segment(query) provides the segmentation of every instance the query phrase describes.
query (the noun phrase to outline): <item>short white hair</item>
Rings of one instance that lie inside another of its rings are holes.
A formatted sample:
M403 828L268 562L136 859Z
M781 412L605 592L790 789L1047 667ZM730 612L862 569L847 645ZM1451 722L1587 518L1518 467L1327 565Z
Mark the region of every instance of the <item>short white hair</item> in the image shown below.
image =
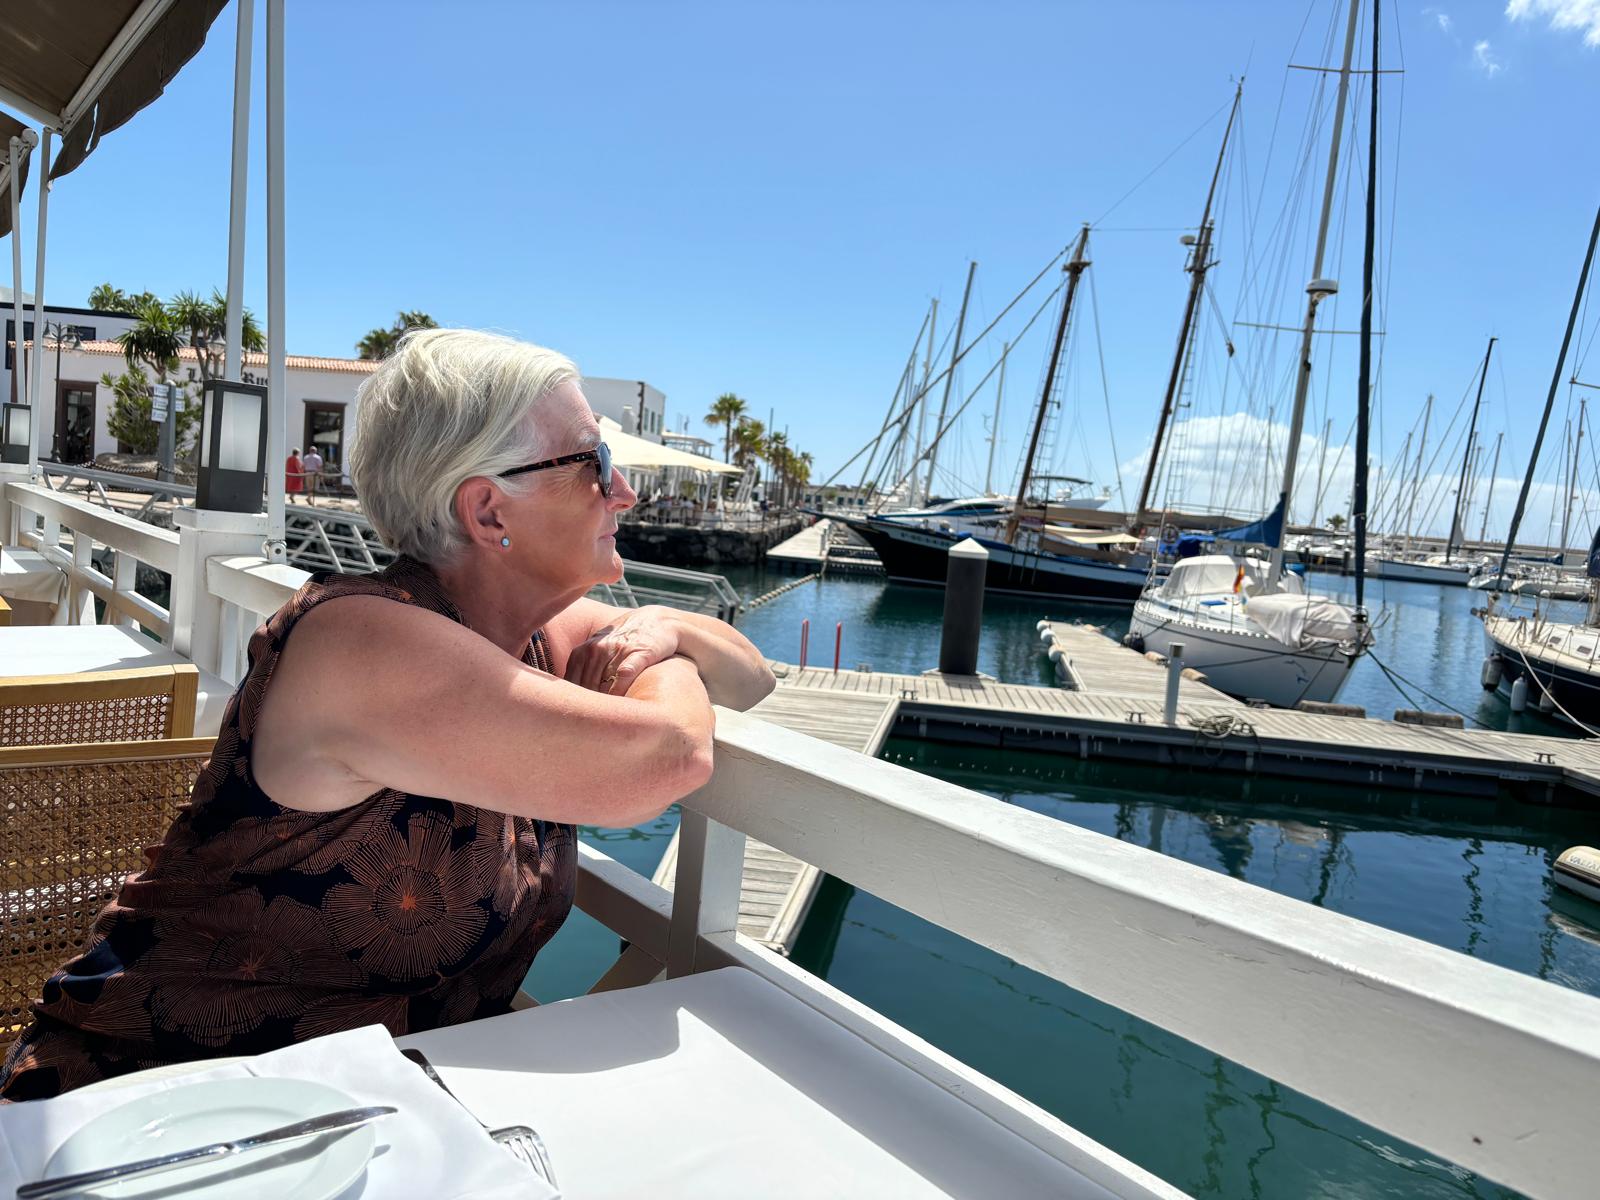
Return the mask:
M434 566L449 566L469 544L454 513L453 497L463 480L485 475L506 493L518 496L531 484L523 478L498 479L500 472L548 457L552 431L536 418L528 420L552 390L581 378L576 365L555 351L499 335L460 329L413 330L359 389L349 468L362 508L387 547Z

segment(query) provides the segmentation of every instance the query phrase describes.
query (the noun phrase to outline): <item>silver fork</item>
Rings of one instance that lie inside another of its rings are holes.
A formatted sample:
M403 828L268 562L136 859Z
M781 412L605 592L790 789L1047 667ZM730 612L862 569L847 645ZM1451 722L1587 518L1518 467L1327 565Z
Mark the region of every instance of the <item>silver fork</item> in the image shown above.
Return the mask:
M479 1119L478 1123L488 1132L492 1140L509 1150L512 1154L535 1170L553 1186L557 1186L547 1150L537 1132L525 1125L515 1125L492 1129ZM401 1050L403 1055L415 1063L453 1100L477 1120L476 1116L455 1095L422 1052L413 1048Z

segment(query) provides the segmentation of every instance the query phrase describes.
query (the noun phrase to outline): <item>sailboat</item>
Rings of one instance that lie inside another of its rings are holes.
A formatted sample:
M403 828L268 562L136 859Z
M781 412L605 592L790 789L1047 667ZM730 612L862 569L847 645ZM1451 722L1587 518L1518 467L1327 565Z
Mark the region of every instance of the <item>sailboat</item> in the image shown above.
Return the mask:
M1468 474L1472 458L1484 387L1496 337L1490 336L1479 374L1477 390L1464 449L1451 526L1443 554L1417 555L1375 553L1368 558L1368 569L1372 575L1386 579L1451 586L1468 586L1472 578L1486 563L1482 558L1461 555L1465 540L1463 521L1468 499ZM1419 468L1413 484L1414 492L1421 479L1421 453L1419 449Z
M1583 621L1551 621L1548 602L1543 595L1531 613L1516 613L1496 591L1485 610L1477 610L1483 621L1487 649L1481 679L1486 690L1500 690L1508 696L1514 713L1533 703L1540 711L1567 718L1593 735L1600 724L1600 608L1600 532L1596 531L1586 563L1587 611ZM1598 209L1548 395L1496 577L1508 580L1508 563L1512 554L1583 299L1600 233L1600 213Z
M1127 605L1138 596L1151 565L1149 555L1136 552L1139 539L1124 533L1083 529L1056 522L1061 512L1047 486L1056 480L1034 472L1041 436L1052 403L1063 350L1080 279L1090 263L1086 255L1090 228L1085 224L1064 267L1067 281L1015 503L1006 506L1003 522L992 528L943 520L907 519L908 514L845 518L845 523L872 546L892 581L942 586L946 580L949 550L962 538L973 535L989 553L985 587L990 591ZM941 418L937 432L941 437L948 427ZM981 517L996 518L1002 514L993 510Z
M1301 575L1285 570L1284 526L1290 507L1310 379L1312 342L1319 303L1339 290L1336 282L1322 276L1358 22L1358 0L1351 0L1316 242L1283 475L1278 502L1269 516L1248 529L1229 531L1228 540L1257 542L1271 548L1267 560L1242 554L1203 554L1180 559L1165 578L1153 577L1135 605L1129 636L1145 648L1178 658L1205 674L1210 685L1230 694L1282 706L1335 699L1356 662L1372 643L1364 612L1306 592ZM1369 158L1362 336L1362 369L1358 395L1363 422L1369 384L1377 100L1377 20L1373 20L1372 123ZM1365 428L1357 451L1358 536L1364 536ZM1356 570L1363 570L1358 548Z

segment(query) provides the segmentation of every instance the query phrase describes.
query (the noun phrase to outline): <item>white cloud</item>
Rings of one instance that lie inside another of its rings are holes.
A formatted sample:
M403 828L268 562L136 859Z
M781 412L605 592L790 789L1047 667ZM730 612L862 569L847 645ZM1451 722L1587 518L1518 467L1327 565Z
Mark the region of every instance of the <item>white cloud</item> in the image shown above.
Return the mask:
M1441 11L1433 11L1436 22L1441 31L1448 34L1452 31L1453 23L1451 18L1448 14Z
M1581 31L1586 45L1600 48L1600 0L1509 0L1505 10L1507 18L1513 21L1527 20L1539 17L1547 17L1550 28L1560 31Z
M1473 57L1475 65L1491 78L1498 74L1503 68L1487 39L1476 42L1473 48Z

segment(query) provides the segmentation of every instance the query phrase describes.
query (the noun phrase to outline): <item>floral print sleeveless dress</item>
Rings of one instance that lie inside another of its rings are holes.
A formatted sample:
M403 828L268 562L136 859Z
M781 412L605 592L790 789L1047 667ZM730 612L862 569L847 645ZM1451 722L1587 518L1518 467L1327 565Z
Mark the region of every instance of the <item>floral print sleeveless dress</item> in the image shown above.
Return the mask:
M86 950L47 980L34 1018L0 1066L0 1099L23 1100L50 1096L107 1077L183 1060L261 1053L293 1042L377 1022L398 1035L505 1012L537 953L563 923L573 903L577 856L574 826L511 816L441 799L383 790L342 811L311 813L278 806L254 784L250 742L276 662L296 622L319 603L347 595L377 595L463 621L430 568L404 557L377 576L316 575L250 639L248 673L228 704L213 755L147 869L126 879L117 899L99 915ZM542 630L522 655L529 666L552 670Z

